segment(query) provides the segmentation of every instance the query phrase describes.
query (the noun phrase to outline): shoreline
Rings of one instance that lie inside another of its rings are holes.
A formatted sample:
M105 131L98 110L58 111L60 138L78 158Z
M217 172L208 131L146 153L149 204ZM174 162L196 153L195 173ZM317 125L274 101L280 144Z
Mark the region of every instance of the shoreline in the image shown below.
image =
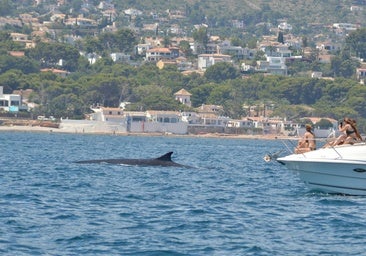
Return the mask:
M0 132L33 132L54 133L77 134L103 135L129 136L158 136L171 137L194 138L211 138L234 139L261 139L265 140L288 139L298 139L298 137L291 137L283 135L270 134L264 135L235 134L208 133L204 134L177 134L151 133L138 133L104 132L77 132L66 129L36 126L24 126L14 125L12 126L0 126Z

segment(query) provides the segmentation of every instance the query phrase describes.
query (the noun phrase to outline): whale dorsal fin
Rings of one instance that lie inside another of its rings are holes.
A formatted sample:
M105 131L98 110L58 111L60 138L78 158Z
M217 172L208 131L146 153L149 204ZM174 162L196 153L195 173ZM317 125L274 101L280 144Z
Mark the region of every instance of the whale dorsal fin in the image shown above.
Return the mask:
M171 158L171 154L172 156L173 152L169 152L157 158L156 159L156 160L165 161L172 161Z

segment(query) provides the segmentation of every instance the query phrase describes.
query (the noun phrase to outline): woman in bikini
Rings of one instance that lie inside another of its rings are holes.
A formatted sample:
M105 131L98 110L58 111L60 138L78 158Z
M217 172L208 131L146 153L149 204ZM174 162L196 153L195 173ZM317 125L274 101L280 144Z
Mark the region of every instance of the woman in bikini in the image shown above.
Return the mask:
M305 128L306 128L306 131L302 139L298 142L298 146L295 149L295 153L298 154L299 154L311 151L316 149L316 145L315 136L313 132L312 133L312 129L311 125L307 124Z
M357 142L362 141L362 137L360 135L356 126L356 121L347 117L339 124L339 128L338 126L340 132L343 132L334 142L330 144L330 146L334 146L344 144L353 144Z

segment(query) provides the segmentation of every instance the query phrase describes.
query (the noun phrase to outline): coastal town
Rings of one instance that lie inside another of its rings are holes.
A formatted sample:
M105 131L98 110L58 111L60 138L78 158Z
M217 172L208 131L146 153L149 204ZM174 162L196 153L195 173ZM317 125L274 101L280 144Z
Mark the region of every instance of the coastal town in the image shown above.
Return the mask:
M150 256L191 255L253 255L258 256L309 255L365 255L366 221L366 0L150 0L0 0L0 139L2 147L0 162L0 255L91 255L95 256L134 255Z
M133 46L133 52L111 52L109 56L114 63L123 63L133 66L138 66L142 63L152 63L161 69L173 64L182 74L204 74L206 70L218 63L228 63L234 65L241 73L243 80L253 74L284 76L291 76L290 63L298 61L307 62L315 56L317 63L330 65L332 59L341 48L347 35L363 27L360 23L311 24L314 30L319 30L319 34L315 36L313 48L306 44L307 38L293 34L293 26L284 19L278 20L278 24L257 24L267 28L270 35L262 36L260 41L255 42L254 47L234 45L230 40L210 34L204 42L196 39L192 36L186 36L187 32L183 27L179 26L179 22L187 18L183 9L168 10L164 13L147 13L140 9L128 8L119 13L112 1L101 1L96 5L90 1L83 1L80 7L80 13L71 15L63 10L68 1L58 1L54 3L39 0L34 2L34 7L41 6L49 11L43 18L33 13L25 13L15 17L0 17L0 27L12 26L17 27L28 26L33 30L29 33L11 32L10 36L13 41L22 45L26 49L32 49L41 41L57 41L62 34L62 41L74 45L86 37L100 32L115 33L122 27L127 27L142 36L140 42ZM121 100L117 106L105 106L96 102L90 107L82 120L76 120L67 116L58 116L52 113L39 113L23 120L17 113L21 111L30 112L37 107L37 103L33 102L29 96L33 93L33 89L15 90L11 93L4 93L2 86L0 92L0 108L4 114L0 121L3 126L31 126L38 125L73 132L140 133L184 134L195 134L216 133L220 134L289 135L299 135L299 130L310 120L312 125L328 134L337 128L337 119L321 116L302 117L303 123L272 115L273 104L264 102L251 105L242 104L246 114L239 119L226 116L222 105L208 104L193 106L191 101L192 93L184 87L174 93L174 100L191 108L191 111L175 111L159 110L129 111L128 107L131 102ZM56 66L42 68L40 72L51 73L64 78L72 75L72 71L68 70L63 59L59 59ZM366 65L362 58L358 58L360 65L354 68L354 80L363 85L366 75ZM79 53L92 65L104 57L96 52L85 51ZM335 78L326 76L320 71L307 70L306 77L317 79L332 80ZM245 31L244 21L234 19L229 21L234 29ZM355 14L364 12L363 5L348 5L349 11ZM198 32L207 31L208 25L200 22L191 28ZM9 56L24 58L24 50L8 51ZM326 128L318 126L320 120L327 120ZM169 43L165 42L164 31L169 31ZM93 19L95 13L99 14L102 19ZM103 26L101 21L107 21ZM125 23L121 22L122 15ZM186 44L188 48L182 48Z
M253 107L249 109L251 116L238 120L219 115L222 107L215 105L203 105L197 108L195 112L159 111L154 110L142 111L126 111L125 109L129 102L122 102L120 106L115 108L99 106L91 106L92 113L87 115L84 120L61 119L57 120L52 116L38 116L36 120L21 120L14 118L2 119L0 125L12 128L21 126L25 129L36 126L48 128L46 131L55 131L77 133L96 133L119 134L137 134L188 135L218 134L235 135L246 135L293 136L298 136L304 134L304 125L278 118L269 117L271 113L270 106L261 109L259 114L257 108ZM326 137L332 134L338 125L338 121L330 118L326 120L329 124L327 128L314 127L318 137ZM0 101L5 102L12 102L16 106L22 106L23 98L18 94L7 95L2 92L2 88L0 85ZM190 106L191 102L190 98L191 94L183 88L175 93L175 100ZM309 117L305 119L313 124L319 123L322 118ZM4 111L12 111L9 107L3 106Z

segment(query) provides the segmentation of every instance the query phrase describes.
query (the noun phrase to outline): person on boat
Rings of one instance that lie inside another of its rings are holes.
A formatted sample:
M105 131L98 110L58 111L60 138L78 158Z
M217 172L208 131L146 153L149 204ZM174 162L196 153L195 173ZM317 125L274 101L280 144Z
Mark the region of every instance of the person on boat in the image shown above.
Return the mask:
M305 128L306 128L306 131L304 135L299 141L297 146L295 149L295 153L298 154L299 154L311 151L316 149L316 142L314 133L312 131L312 126L308 124L307 124Z
M362 141L362 138L358 131L356 124L356 121L350 118L347 117L346 116L342 122L341 121L338 128L341 133L342 131L342 134L332 143L330 143L330 146L333 146L345 144L354 144L354 143Z

